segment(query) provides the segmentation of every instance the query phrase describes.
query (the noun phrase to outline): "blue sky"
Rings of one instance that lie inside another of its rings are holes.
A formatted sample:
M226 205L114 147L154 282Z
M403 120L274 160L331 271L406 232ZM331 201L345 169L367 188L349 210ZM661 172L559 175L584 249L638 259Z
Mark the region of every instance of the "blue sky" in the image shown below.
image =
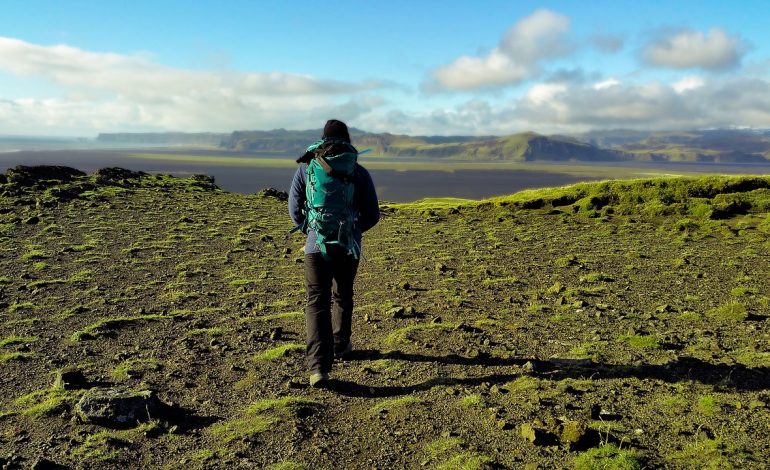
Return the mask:
M329 117L344 119L356 127L372 131L413 134L503 134L531 130L548 133L617 128L678 129L733 126L770 127L770 38L766 25L766 1L574 2L484 1L403 2L325 1L176 2L10 1L4 2L0 25L0 134L89 136L109 131L229 131L237 129L317 128Z

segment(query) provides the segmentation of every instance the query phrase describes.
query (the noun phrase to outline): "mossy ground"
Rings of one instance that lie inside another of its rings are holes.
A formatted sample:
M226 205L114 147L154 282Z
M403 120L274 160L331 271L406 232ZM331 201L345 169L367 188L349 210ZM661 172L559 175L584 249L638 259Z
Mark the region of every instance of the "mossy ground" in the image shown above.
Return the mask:
M536 468L734 467L761 468L770 458L770 442L765 439L770 423L770 200L767 178L675 179L596 184L526 193L484 202L452 201L383 207L383 221L367 235L357 282L353 356L334 365L334 390L310 390L301 350L303 335L302 237L284 238L290 225L284 201L205 190L188 180L149 176L128 187L98 186L72 200L52 203L44 190L29 190L0 197L0 455L15 454L25 466L41 456L63 464L111 468L142 467L405 468ZM92 381L153 390L201 418L177 429L157 423L115 432L71 421L71 408L81 392L51 387L55 370L76 365ZM518 432L524 424L554 438L532 443ZM564 439L584 430L598 438L580 446Z

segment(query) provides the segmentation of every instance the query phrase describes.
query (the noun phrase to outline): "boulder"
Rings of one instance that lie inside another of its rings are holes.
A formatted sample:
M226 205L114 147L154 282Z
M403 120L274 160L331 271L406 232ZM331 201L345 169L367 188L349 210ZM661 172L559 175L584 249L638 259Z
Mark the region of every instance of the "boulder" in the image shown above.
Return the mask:
M77 419L84 423L96 424L108 427L132 427L138 423L166 417L171 410L170 406L162 402L152 390L137 391L114 388L101 388L95 387L85 392L75 407L74 411Z
M6 171L6 177L9 182L19 186L26 187L48 181L63 182L69 182L78 177L87 176L84 172L73 168L62 166L43 165L39 166L28 166L20 165Z
M269 187L261 190L257 192L257 196L263 198L272 198L276 199L280 201L288 201L288 193L284 191L281 191L275 188Z
M190 179L199 182L214 184L215 182L215 178L209 175L201 174L194 174L190 176Z
M100 169L95 172L95 181L100 184L125 186L128 182L125 180L136 180L148 175L147 173L139 171L134 171L118 167L108 167Z
M220 188L215 184L215 178L209 175L199 174L194 174L189 177L194 183L192 184L196 187L206 190L216 190Z

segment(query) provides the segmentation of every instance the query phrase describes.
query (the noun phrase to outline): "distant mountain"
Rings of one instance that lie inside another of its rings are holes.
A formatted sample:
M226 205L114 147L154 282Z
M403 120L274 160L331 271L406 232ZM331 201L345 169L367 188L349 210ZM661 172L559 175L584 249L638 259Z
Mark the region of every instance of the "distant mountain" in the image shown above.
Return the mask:
M723 129L676 132L651 132L620 130L587 132L576 137L589 144L625 153L633 160L642 161L697 162L734 163L770 163L770 130Z
M351 129L351 140L360 149L371 148L375 155L475 160L529 161L540 160L563 161L575 160L586 161L616 161L626 159L621 153L598 148L570 137L549 137L530 132L500 137L491 136L483 137L455 136L417 136L397 135L385 133L377 134ZM222 140L223 148L241 151L301 153L306 149L307 145L317 139L320 134L320 130L298 131L289 131L281 129L272 131L240 131L232 133L230 137Z
M133 143L147 145L147 144L170 145L220 146L222 139L227 137L229 134L221 133L195 133L169 132L167 133L100 133L97 137L96 141L102 143Z
M593 131L573 136L557 135L546 136L531 132L502 136L414 136L367 132L357 129L351 129L352 142L360 149L371 148L375 156L432 158L485 161L627 161L745 163L770 163L770 130L725 129L670 132L654 132L630 130ZM141 144L207 146L243 152L299 155L322 134L320 129L298 131L281 129L268 131L237 131L229 134L207 133L133 133L100 134L96 141L102 143L132 143Z

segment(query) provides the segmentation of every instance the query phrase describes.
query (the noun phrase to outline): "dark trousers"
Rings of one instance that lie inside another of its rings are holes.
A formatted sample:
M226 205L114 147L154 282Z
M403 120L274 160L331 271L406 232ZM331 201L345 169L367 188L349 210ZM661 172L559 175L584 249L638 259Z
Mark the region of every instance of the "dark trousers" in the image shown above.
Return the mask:
M332 367L335 350L340 351L344 350L350 341L352 329L353 295L353 286L358 266L358 260L341 250L330 250L330 259L326 261L320 253L305 254L304 266L307 303L305 314L307 341L306 354L308 369L312 372L328 373Z

